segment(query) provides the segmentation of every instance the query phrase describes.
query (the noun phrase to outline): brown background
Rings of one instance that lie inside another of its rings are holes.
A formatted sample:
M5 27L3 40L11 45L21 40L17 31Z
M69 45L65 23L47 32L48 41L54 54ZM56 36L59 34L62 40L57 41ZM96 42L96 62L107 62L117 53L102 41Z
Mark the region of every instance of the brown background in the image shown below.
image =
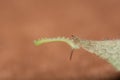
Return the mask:
M93 78L97 80L102 78L109 77L114 74L116 72L114 68L109 64L105 61L92 54L91 54L84 50L80 49L75 51L73 57L72 61L69 61L69 54L71 50L71 48L67 45L63 43L53 43L45 44L41 46L38 47L34 46L33 41L36 39L43 37L53 37L62 36L71 37L72 34L79 36L81 38L85 39L100 40L108 38L108 39L112 39L119 38L120 30L120 1L118 0L0 0L0 79L3 80L74 80L83 79L81 80L91 79L93 80Z

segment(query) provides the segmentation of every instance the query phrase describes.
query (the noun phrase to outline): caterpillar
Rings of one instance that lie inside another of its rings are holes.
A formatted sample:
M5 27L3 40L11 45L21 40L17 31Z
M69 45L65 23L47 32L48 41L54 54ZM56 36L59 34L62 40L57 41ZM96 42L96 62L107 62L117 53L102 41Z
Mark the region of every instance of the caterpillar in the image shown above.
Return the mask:
M82 48L88 51L88 52L96 54L96 55L101 57L102 58L106 60L110 63L118 70L120 70L120 61L119 63L120 59L120 40L104 40L100 41L90 40L84 40L77 37L73 35L72 34L72 38L59 37L55 38L42 38L34 41L34 44L37 46L41 45L45 43L52 42L56 42L56 41L60 42L64 42L68 44L72 49L70 57L71 60L73 52L74 49L78 49Z

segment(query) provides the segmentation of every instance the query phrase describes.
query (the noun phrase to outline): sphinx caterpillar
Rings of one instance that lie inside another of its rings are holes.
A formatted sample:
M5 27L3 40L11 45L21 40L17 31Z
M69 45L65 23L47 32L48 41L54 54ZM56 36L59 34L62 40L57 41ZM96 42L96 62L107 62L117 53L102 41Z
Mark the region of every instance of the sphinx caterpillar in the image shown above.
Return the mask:
M44 38L37 40L34 41L34 43L37 47L38 46L45 43L52 42L56 42L56 41L60 42L64 42L68 44L72 49L71 55L70 58L70 60L73 53L73 50L76 49L82 48L86 50L91 53L93 53L108 61L110 63L118 70L120 70L120 40L104 40L100 41L90 40L84 40L79 38L75 36L72 36L72 38L59 37L55 38Z

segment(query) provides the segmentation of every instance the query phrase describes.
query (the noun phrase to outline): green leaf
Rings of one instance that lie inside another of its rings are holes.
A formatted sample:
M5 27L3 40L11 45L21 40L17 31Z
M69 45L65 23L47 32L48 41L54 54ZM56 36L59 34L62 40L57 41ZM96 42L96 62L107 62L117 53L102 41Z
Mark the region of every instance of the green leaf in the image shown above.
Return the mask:
M92 53L94 53L102 58L106 60L110 63L118 70L120 70L120 40L106 40L104 41L86 41L87 44L82 44L82 48L83 48L88 51Z

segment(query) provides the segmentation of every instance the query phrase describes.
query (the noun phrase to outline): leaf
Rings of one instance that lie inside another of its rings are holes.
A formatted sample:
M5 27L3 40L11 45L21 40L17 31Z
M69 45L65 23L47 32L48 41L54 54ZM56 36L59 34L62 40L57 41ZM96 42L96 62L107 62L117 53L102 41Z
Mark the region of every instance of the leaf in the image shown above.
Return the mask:
M102 58L106 60L110 63L118 70L120 70L120 40L107 40L103 41L85 41L84 44L81 44L81 47L86 50L92 53L94 53Z

